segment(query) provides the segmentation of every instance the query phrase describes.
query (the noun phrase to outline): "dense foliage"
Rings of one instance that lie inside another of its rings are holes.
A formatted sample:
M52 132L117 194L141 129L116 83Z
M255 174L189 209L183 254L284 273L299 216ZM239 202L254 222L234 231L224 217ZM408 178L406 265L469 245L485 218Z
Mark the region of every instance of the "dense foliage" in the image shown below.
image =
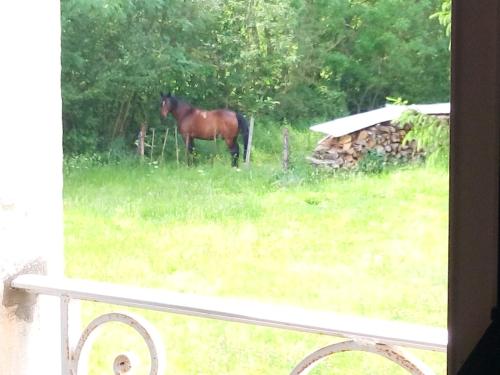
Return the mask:
M201 107L228 107L256 116L259 122L273 123L308 124L348 113L353 113L383 105L387 96L401 97L411 102L430 102L447 100L449 94L448 39L440 24L429 17L441 9L441 0L406 1L402 0L193 0L62 0L62 74L64 145L65 153L83 153L131 147L140 123L145 122L154 127L161 127L158 109L160 91L172 91Z
M396 122L400 124L412 124L412 128L405 138L405 141L416 140L419 148L425 150L427 162L431 164L438 165L447 166L449 161L449 147L450 127L448 118L443 118L422 114L416 111L409 110L402 114Z

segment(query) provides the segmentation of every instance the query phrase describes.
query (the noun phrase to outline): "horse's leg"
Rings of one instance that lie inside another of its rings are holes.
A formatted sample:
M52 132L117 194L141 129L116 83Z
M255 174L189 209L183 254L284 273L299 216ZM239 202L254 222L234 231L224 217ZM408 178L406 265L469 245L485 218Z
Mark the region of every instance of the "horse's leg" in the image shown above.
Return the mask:
M190 138L190 140L188 146L189 153L192 154L195 149L194 138Z
M185 144L185 157L186 163L189 167L190 165L190 160L189 155L191 154L192 150L192 142L191 137L187 134L183 136Z
M234 167L238 167L239 149L239 145L238 145L236 137L231 141L228 141L226 138L226 143L229 149L231 156L231 166Z
M188 144L188 151L190 156L191 162L191 164L194 164L195 159L196 155L194 140L194 138L190 137Z

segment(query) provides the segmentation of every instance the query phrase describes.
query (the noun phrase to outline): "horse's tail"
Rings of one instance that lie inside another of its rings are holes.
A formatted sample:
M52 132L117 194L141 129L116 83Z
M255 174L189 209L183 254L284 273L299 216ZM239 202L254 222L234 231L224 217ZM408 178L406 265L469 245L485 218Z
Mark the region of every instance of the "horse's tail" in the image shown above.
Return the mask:
M238 123L238 127L241 134L243 138L243 145L244 149L243 156L244 160L246 160L249 136L249 126L248 122L241 113L236 113L236 115Z

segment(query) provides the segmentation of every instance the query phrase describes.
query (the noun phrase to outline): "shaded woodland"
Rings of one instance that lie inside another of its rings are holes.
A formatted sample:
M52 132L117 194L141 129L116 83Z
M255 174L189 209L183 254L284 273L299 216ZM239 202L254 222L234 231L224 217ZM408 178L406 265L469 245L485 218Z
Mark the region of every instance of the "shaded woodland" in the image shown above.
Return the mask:
M62 0L62 75L64 148L67 155L105 151L113 147L131 148L140 124L145 122L154 127L166 126L159 117L159 93L169 91L187 99L196 106L208 108L225 107L235 109L275 127L285 123L297 127L304 127L323 120L380 107L390 98L400 98L411 103L426 103L447 101L449 97L449 39L443 26L442 0L270 0L190 0L180 1L158 0Z

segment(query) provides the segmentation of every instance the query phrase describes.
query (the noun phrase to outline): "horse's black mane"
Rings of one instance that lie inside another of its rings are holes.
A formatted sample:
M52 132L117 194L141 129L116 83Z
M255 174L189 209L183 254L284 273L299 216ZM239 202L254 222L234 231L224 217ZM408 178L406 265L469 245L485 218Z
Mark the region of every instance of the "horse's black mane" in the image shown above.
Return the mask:
M175 96L170 94L162 94L162 100L167 99L170 101L170 106L171 106L170 110L173 111L177 110L177 109L181 103L188 107L186 114L192 113L195 109L195 107L186 100L180 97Z
M169 98L171 105L171 110L176 110L179 104L179 99L177 97L173 96L169 96Z
M165 95L163 95L162 98L167 98L170 100L171 106L171 110L176 110L180 103L186 104L187 105L191 107L193 107L190 103L182 98L169 94Z

